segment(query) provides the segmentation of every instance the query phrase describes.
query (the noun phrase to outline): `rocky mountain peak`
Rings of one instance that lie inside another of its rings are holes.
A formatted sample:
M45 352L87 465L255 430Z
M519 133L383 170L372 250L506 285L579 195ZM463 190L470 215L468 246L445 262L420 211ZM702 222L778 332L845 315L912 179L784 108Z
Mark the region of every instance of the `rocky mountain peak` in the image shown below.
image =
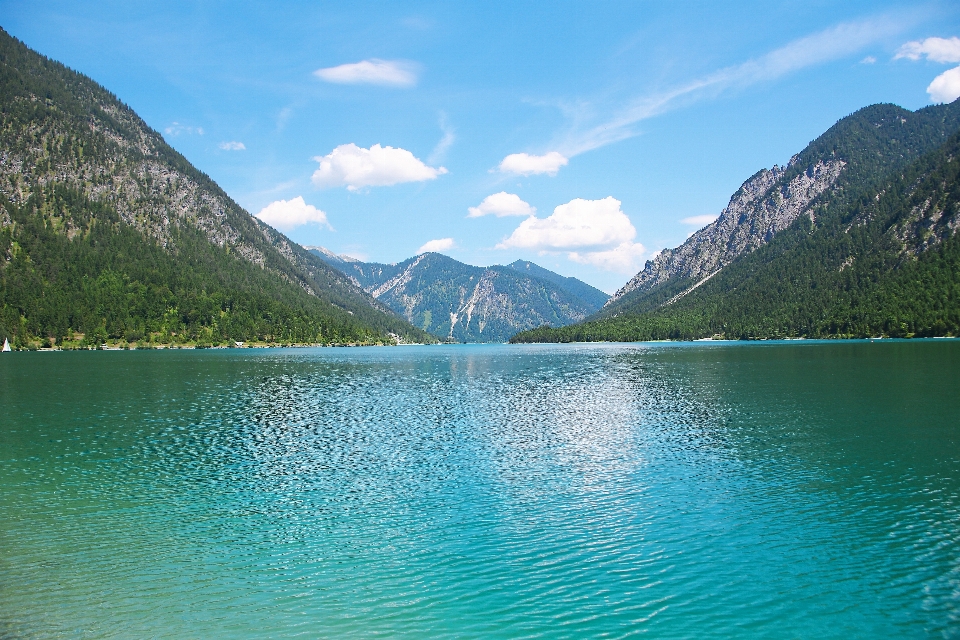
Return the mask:
M794 156L785 168L777 166L759 171L741 185L716 220L695 233L676 249L664 250L646 264L643 270L612 296L605 306L609 307L631 293L648 291L674 278L693 279L692 286L710 277L738 257L754 250L770 241L776 233L786 228L805 212L814 199L826 190L835 182L844 166L841 160L822 160L798 173L789 170L798 162L799 156Z

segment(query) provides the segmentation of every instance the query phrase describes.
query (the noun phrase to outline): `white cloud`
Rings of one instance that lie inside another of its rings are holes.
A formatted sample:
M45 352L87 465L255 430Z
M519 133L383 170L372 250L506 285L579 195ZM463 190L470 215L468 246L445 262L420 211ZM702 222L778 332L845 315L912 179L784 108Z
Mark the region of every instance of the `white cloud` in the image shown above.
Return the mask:
M418 255L423 253L432 252L439 252L448 250L455 247L455 241L451 238L444 238L440 239L436 239L428 241L417 250Z
M944 63L955 63L960 62L960 38L956 37L948 38L931 37L921 41L915 41L907 42L898 49L894 59L906 58L913 60L918 60L925 55L929 61Z
M509 237L496 248L521 248L541 250L604 250L613 248L634 238L636 231L629 219L620 209L620 202L611 196L600 200L586 200L578 198L556 207L552 215L546 218L529 217L520 224Z
M861 64L873 64L877 61L876 57L872 56L867 56L861 60Z
M178 136L181 134L191 134L204 135L204 131L202 127L194 127L183 125L177 122L173 122L172 124L164 129L165 133L171 136Z
M371 59L359 62L319 69L314 72L316 76L325 81L340 84L369 84L399 87L411 87L417 83L416 65L406 61L392 61L377 59Z
M934 79L928 87L927 91L932 101L936 103L950 103L960 97L960 67L956 67L941 74Z
M901 31L919 17L898 15L841 24L793 41L760 57L722 69L669 90L637 98L600 124L586 130L572 129L559 145L559 151L569 157L632 137L638 132L632 126L641 121L705 98L715 97L724 91L774 80L790 73L851 55L880 40Z
M620 208L621 202L612 197L599 200L575 199L565 204L557 206L551 216L542 219L531 216L522 222L508 239L497 245L498 249L520 248L537 250L541 252L565 251L569 260L583 264L591 264L605 270L626 273L637 273L645 250L642 244L633 242L637 230Z
M225 150L237 151L246 149L244 143L237 141L226 141L222 142L218 145L220 149Z
M960 62L960 38L956 37L947 38L932 37L919 41L907 42L898 49L894 59L906 58L915 61L925 57L932 62L947 63L955 63ZM948 70L936 77L926 89L932 101L936 103L949 103L960 97L960 67Z
M621 244L609 250L583 253L577 252L572 252L568 254L569 259L582 264L591 264L605 270L628 274L634 274L641 270L645 249L642 244L629 241Z
M305 203L301 195L290 200L280 200L270 203L255 216L271 226L281 230L289 230L307 224L315 223L333 230L329 224L325 212Z
M707 225L711 223L719 217L715 214L707 214L705 215L692 216L680 220L681 224L694 225L700 227Z
M568 164L568 159L558 152L553 151L543 155L539 156L522 153L511 154L505 157L498 167L501 172L526 176L545 173L552 176L556 175L560 168Z
M531 216L535 214L536 208L524 201L515 194L500 192L486 197L477 207L469 207L468 217L480 217L491 214L498 217L513 216Z
M313 183L320 187L346 186L349 190L354 191L366 186L388 186L401 183L431 180L448 172L444 167L434 168L426 165L407 150L376 144L367 150L351 143L336 147L330 154L313 158L321 164L312 176Z
M441 113L439 123L440 128L443 135L433 150L428 158L428 162L434 164L442 161L445 156L447 151L456 140L455 130L449 126L445 113Z

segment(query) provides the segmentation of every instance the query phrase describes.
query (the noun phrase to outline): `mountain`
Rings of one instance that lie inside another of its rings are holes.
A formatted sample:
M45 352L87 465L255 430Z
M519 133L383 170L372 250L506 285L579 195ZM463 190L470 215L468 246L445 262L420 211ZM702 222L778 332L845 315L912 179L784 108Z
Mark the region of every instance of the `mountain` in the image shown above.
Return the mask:
M955 230L960 224L956 159L960 154L960 102L910 112L894 105L873 105L844 118L784 166L758 172L744 183L715 222L696 233L678 248L662 252L613 297L603 310L583 324L556 330L539 330L518 335L515 341L628 340L721 336L734 338L960 335L960 258Z
M517 271L553 283L565 291L579 298L590 305L598 309L604 306L610 297L608 294L574 277L565 277L528 261L518 260L506 266Z
M322 259L326 263L339 269L341 266L353 263L359 263L360 261L349 256L343 255L339 255L321 246L304 246L303 248Z
M233 340L276 342L391 342L395 336L408 341L434 340L364 292L343 274L248 213L169 145L128 107L92 80L36 53L0 29L0 256L0 334L21 347L38 341L62 343L81 334L86 344L108 341L221 343Z
M314 254L340 269L367 292L396 311L413 324L445 340L463 342L503 342L519 331L543 325L561 326L582 320L601 307L607 295L574 278L565 278L531 263L507 266L475 267L436 253L425 253L397 264L365 263L334 254L321 247L311 247ZM571 291L584 292L586 300Z

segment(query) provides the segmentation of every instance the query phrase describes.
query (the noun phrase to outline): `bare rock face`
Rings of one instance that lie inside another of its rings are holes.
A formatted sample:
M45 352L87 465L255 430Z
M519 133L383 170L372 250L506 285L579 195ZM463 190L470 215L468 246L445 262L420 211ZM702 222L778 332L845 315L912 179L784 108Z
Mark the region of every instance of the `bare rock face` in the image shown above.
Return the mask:
M910 259L915 259L922 253L942 243L955 235L960 228L960 203L946 203L927 198L920 204L913 207L908 214L889 230L901 245L900 255ZM848 232L853 225L868 224L871 216L868 210L848 227Z
M761 170L742 185L716 220L691 236L679 248L662 251L608 301L605 307L611 306L626 295L636 291L647 292L675 278L693 279L699 283L712 276L739 256L753 251L770 241L775 234L787 228L802 214L814 215L807 210L814 199L833 185L845 164L839 160L821 161L788 180L784 177L797 161L796 155L787 166Z

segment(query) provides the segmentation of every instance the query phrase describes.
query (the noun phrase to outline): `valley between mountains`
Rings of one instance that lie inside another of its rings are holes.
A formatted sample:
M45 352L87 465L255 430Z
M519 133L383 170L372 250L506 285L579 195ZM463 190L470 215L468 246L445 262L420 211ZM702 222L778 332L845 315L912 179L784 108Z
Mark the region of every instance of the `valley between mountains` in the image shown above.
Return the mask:
M303 247L248 213L204 173L193 166L127 106L95 82L31 50L0 29L0 319L0 336L17 348L88 348L105 344L133 347L263 344L382 344L446 342L516 342L625 341L722 337L731 339L956 336L960 329L960 102L911 111L887 104L869 106L843 118L784 165L762 170L745 181L718 217L679 246L657 254L613 296L527 261L484 267L468 265L437 253L425 253L396 264L366 263L316 247Z
M566 278L530 262L518 261L506 266L474 267L437 253L425 253L397 264L364 263L345 256L338 256L322 247L309 247L310 251L347 275L356 285L418 327L450 342L504 342L519 331L547 325L558 327L581 321L600 310L609 298L607 294L575 278Z

